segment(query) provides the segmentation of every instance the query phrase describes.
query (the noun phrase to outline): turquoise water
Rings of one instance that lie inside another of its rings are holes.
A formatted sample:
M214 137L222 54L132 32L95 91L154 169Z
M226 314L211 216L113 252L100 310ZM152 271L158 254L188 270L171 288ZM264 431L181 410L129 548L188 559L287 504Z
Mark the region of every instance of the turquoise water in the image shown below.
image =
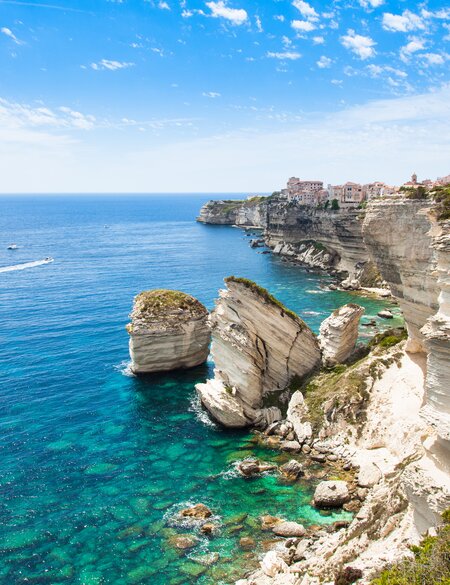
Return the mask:
M304 318L317 331L320 321L338 306L356 298L349 294L321 290L327 280L251 249L243 231L227 227L205 226L193 221L206 196L168 196L0 197L0 269L53 256L54 263L0 273L0 434L1 487L0 518L0 583L27 583L122 584L231 583L234 577L255 564L271 536L259 531L258 515L265 513L277 514L309 524L330 523L338 517L321 514L308 506L315 482L284 484L275 474L248 481L235 475L233 462L253 454L269 460L284 461L287 457L255 445L253 434L218 429L198 407L193 386L211 374L212 363L187 372L138 378L127 376L128 338L124 328L134 295L145 289L159 287L179 288L196 296L211 309L225 275L242 275L258 281ZM181 526L172 518L183 505L204 502L214 511L218 533L202 538L192 527ZM173 548L170 538L177 533L197 534L199 541L193 549L181 553ZM243 552L237 544L241 535L255 535L259 546L254 552ZM371 316L390 303L359 299ZM209 568L197 561L209 552L219 552L220 560ZM12 241L18 243L18 251L5 250Z

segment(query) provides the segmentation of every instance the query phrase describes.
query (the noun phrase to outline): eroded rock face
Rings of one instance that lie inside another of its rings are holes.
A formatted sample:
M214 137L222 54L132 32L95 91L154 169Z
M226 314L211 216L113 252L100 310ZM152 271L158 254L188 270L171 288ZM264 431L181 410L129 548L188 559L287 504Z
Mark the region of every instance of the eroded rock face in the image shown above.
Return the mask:
M326 366L332 366L338 363L342 363L349 358L354 351L358 336L358 328L360 319L364 312L364 308L358 305L350 303L336 310L326 319L321 323L319 340L322 351L322 360Z
M193 297L182 292L160 289L140 293L135 298L130 322L127 327L130 337L129 347L132 363L131 367L133 372L138 374L194 367L206 361L209 352L210 332L208 325L208 311L200 302Z
M266 215L266 207L265 198L259 197L245 200L212 200L203 205L198 216L197 220L201 223L220 225L237 225L245 227L257 227L261 228L265 227Z
M226 279L227 289L222 291L210 319L212 334L212 355L215 365L215 377L213 381L197 385L197 390L204 405L218 421L227 426L243 426L265 416L261 409L264 397L272 392L283 390L294 376L304 376L320 364L320 349L315 335L299 317L284 307L265 290L250 281L231 277Z

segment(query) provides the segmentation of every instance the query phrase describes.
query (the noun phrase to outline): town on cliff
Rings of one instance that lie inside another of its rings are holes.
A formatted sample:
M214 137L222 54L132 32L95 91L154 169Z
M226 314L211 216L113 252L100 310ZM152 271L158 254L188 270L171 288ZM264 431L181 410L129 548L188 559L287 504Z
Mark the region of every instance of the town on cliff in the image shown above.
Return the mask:
M229 276L211 314L190 294L157 289L136 296L129 326L131 369L137 374L193 367L206 361L210 344L214 370L213 377L195 386L200 400L211 418L224 427L251 427L259 449L278 450L286 456L280 466L251 455L236 463L236 472L245 479L269 472L293 483L306 476L319 478L311 504L319 510L346 510L352 519L336 523L328 530L304 526L295 518L286 518L281 507L277 516L262 516L260 529L272 533L272 545L260 560L259 568L241 576L236 585L438 584L449 583L448 553L450 493L450 278L450 250L449 177L419 184L414 174L411 181L389 193L349 184L340 187L338 203L350 203L345 213L328 213L324 204L337 198L338 189L323 190L321 181L289 180L287 189L270 198L252 198L242 201L210 201L201 208L199 222L263 229L261 241L275 252L345 276L350 286L376 282L388 289L397 301L405 319L405 329L392 329L376 335L363 347L358 342L358 329L364 309L354 302L338 308L322 322L318 336L294 313L262 287L244 277ZM196 519L195 529L213 538L221 529L210 520L214 512L200 502L178 514ZM240 544L245 551L254 546L254 539L245 537Z

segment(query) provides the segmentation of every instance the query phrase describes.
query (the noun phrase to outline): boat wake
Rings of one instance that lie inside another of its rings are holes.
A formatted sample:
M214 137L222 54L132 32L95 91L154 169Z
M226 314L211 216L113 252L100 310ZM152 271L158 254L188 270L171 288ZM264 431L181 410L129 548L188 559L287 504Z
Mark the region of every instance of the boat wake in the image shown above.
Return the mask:
M39 266L53 262L53 258L46 258L46 259L29 262L24 263L5 267L0 267L0 273L7 272L22 270Z

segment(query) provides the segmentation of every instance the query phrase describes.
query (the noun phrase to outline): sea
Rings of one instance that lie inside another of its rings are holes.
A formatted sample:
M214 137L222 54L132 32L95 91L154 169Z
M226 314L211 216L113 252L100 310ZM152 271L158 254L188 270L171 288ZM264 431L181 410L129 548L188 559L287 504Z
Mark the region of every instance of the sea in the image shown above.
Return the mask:
M252 232L227 226L207 226L194 221L202 204L212 198L239 198L239 194L197 195L129 195L0 196L0 584L162 585L230 583L258 565L262 555L273 544L271 534L261 531L259 516L269 514L311 525L327 525L352 516L345 512L320 512L309 504L317 480L307 479L289 485L272 472L250 480L236 474L235 463L250 456L280 463L289 457L261 446L250 431L228 431L216 425L200 407L194 385L212 376L212 361L191 370L134 378L129 369L127 324L134 296L144 290L167 287L193 294L211 310L227 275L243 276L258 282L304 319L317 333L321 321L344 302L357 302L366 308L365 319L376 319L379 327L402 323L398 308L390 303L326 289L330 278L314 274L248 244ZM200 502L210 507L216 529L212 535L202 535L196 526L179 521L179 509ZM195 546L185 550L176 548L176 535L196 536ZM386 306L396 314L392 323L377 319L377 312ZM240 538L252 536L256 544L251 551L241 549ZM366 341L368 328L361 328L361 342ZM12 243L18 244L15 250L6 249Z

